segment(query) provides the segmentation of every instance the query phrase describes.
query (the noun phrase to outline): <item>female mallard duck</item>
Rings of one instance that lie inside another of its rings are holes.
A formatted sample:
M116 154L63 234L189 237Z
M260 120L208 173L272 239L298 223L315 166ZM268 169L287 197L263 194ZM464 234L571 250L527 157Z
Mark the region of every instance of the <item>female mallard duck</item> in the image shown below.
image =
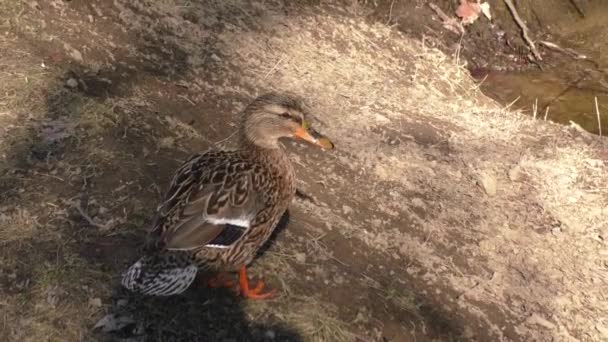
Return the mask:
M333 149L333 144L325 137L314 131L304 119L305 113L299 100L291 96L270 93L259 97L244 110L240 130L240 149L235 151L212 151L195 155L178 169L164 198L164 202L157 208L157 215L144 250L144 255L123 274L122 285L132 291L148 295L166 296L180 293L186 290L194 280L199 269L222 272L239 270L240 294L248 298L266 298L272 293L261 293L264 286L261 280L255 288L250 288L245 267L253 260L258 249L267 241L297 191L293 167L278 141L282 137L299 138L326 149Z

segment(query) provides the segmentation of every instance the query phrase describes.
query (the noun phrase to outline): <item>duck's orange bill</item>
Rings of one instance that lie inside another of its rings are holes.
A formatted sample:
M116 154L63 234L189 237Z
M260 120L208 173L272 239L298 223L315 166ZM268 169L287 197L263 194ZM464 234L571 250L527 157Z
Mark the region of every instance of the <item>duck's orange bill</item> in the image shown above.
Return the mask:
M318 146L325 149L334 149L334 144L326 137L313 130L312 129L308 130L303 127L299 127L294 133L294 136Z

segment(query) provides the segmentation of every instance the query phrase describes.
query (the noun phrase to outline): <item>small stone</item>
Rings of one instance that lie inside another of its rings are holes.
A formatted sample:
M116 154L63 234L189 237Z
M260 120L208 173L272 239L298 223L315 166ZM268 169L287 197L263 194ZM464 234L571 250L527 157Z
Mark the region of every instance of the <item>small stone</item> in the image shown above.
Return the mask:
M121 307L125 306L128 302L129 301L125 299L121 299L117 301L116 304L117 307Z
M126 316L121 316L113 314L108 314L99 320L94 327L94 329L101 329L102 332L111 332L120 330L126 326L135 322L133 318Z
M346 215L348 215L353 212L353 209L350 207L346 205L343 205L342 208L343 213Z
M353 323L357 324L358 323L363 323L367 322L367 319L365 315L362 311L359 311L356 316L353 322Z
M76 79L72 78L71 78L66 81L66 85L70 88L74 88L78 87L78 81Z
M526 319L526 323L530 325L538 325L548 329L551 330L555 329L555 324L547 320L539 315L535 313Z
M415 207L423 209L427 207L426 206L423 200L419 198L416 197L411 200L411 204Z
M89 304L92 308L93 307L97 308L102 306L102 302L100 298L92 298L90 299L89 300Z
M166 137L161 139L160 138L159 145L162 148L173 148L175 143L175 139L172 137Z
M276 334L274 330L267 330L264 335L266 339L274 340L276 338Z
M145 146L143 147L142 148L142 153L144 158L148 157L150 153L150 152Z
M81 52L76 49L72 48L69 44L65 44L64 46L69 52L70 57L71 57L76 61L80 63L84 62L83 61L83 57L81 53Z
M307 258L305 253L296 253L294 256L297 262L298 261L300 263L305 263Z
M600 231L598 235L599 235L599 238L607 242L608 242L608 227L602 227Z
M496 195L497 185L497 181L494 175L489 172L484 172L480 174L480 176L478 182L482 187L488 196L492 196Z
M41 10L41 6L40 5L37 1L31 0L26 2L28 6L32 9L37 10Z
M508 176L511 181L519 181L522 179L522 175L521 168L519 165L516 165L508 171Z

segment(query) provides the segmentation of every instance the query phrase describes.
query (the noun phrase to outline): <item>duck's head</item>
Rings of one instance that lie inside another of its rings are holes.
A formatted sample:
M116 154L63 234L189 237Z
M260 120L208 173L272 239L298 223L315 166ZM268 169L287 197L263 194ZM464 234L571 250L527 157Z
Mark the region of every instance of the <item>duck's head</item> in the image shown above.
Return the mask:
M258 97L245 109L241 128L243 138L248 142L252 143L258 147L275 149L279 147L278 140L285 137L290 138L300 139L325 149L332 149L334 146L330 140L312 128L309 121L307 121L307 113L304 108L300 99L292 95L270 93Z

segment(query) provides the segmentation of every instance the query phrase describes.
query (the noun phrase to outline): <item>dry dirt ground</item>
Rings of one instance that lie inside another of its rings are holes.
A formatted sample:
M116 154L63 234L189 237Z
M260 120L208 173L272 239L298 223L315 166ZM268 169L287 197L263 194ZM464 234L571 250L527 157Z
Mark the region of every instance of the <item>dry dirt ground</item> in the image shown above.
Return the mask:
M458 60L379 22L366 21L349 8L330 3L259 1L118 0L110 1L0 1L0 340L5 341L494 341L608 341L608 245L606 141L578 130L532 119L499 106L484 96ZM264 275L281 292L274 300L244 302L231 294L195 285L185 295L162 299L134 297L119 288L120 273L137 257L137 250L172 171L190 153L213 147L230 148L238 112L254 97L269 90L296 92L307 98L319 130L333 138L338 150L326 153L295 143L285 142L296 166L301 188L317 201L296 200L278 235L251 268L254 275Z

